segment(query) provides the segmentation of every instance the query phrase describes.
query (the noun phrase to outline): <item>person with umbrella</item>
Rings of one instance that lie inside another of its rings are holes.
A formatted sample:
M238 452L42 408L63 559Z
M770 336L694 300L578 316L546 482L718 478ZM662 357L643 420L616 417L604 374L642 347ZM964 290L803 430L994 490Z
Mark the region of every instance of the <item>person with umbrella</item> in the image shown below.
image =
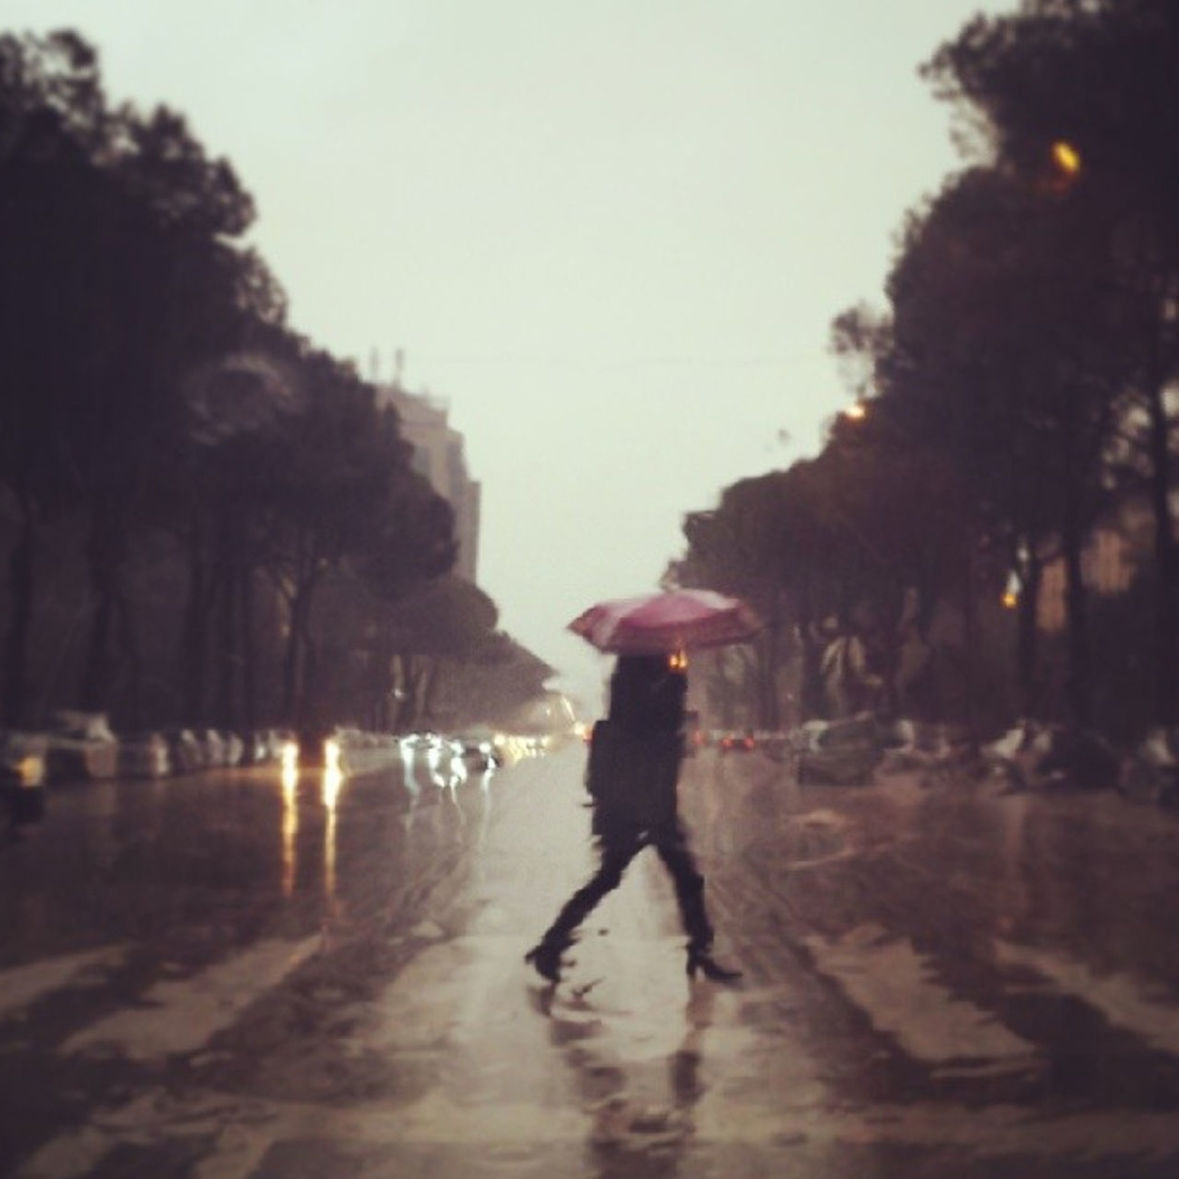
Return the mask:
M562 956L574 940L577 929L597 904L619 884L630 861L646 847L653 847L672 876L683 929L688 938L686 970L691 979L698 971L714 981L735 981L741 973L719 965L712 956L713 931L704 902L704 882L691 852L677 806L677 785L683 755L686 679L685 649L695 638L698 645L737 641L760 625L744 607L726 624L718 621L719 611L737 603L703 591L681 591L648 599L629 599L592 608L570 626L601 649L616 651L619 657L611 679L608 716L594 725L585 780L593 808L592 829L600 856L598 868L588 881L569 898L539 942L524 957L544 979L559 982Z

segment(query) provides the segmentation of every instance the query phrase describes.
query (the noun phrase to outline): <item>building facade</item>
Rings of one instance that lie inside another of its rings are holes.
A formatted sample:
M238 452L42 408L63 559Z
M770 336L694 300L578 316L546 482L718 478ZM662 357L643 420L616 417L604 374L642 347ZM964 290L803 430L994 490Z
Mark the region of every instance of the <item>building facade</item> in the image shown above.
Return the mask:
M472 583L477 583L481 488L480 483L471 478L467 468L463 435L450 426L446 404L426 394L410 394L397 383L378 386L382 404L392 404L400 415L402 437L413 446L413 468L426 477L436 492L450 503L455 512L455 529L458 551L454 573Z

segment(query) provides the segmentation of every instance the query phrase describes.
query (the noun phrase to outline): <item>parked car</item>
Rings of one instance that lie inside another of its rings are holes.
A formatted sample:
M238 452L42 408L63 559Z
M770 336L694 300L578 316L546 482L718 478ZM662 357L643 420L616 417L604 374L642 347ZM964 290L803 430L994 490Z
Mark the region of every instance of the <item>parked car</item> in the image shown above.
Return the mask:
M120 735L118 751L118 772L120 776L152 778L165 777L173 771L168 742L162 733L153 731Z
M168 748L171 768L173 773L178 774L192 773L203 769L205 765L205 753L202 743L192 729L169 729L164 731L163 735Z
M63 710L56 715L54 728L47 735L46 765L49 778L54 781L107 779L115 777L118 766L118 742L109 727L105 714Z

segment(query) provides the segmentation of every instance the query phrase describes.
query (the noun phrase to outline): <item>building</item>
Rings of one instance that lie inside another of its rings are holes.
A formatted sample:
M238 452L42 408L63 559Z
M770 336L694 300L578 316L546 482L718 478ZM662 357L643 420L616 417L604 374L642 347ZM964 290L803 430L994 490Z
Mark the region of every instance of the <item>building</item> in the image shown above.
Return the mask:
M447 404L426 394L410 394L396 382L377 386L381 404L392 404L400 415L402 436L413 446L413 464L415 469L426 477L436 492L450 503L455 512L455 528L458 551L454 573L470 582L477 583L477 576L481 489L479 482L471 479L467 468L463 435L450 426Z
M1082 554L1082 580L1090 591L1103 596L1111 596L1123 593L1130 587L1139 561L1134 544L1124 531L1114 527L1102 526L1093 531ZM1043 566L1037 609L1037 622L1041 629L1051 632L1063 630L1067 619L1067 575L1063 558L1058 556Z

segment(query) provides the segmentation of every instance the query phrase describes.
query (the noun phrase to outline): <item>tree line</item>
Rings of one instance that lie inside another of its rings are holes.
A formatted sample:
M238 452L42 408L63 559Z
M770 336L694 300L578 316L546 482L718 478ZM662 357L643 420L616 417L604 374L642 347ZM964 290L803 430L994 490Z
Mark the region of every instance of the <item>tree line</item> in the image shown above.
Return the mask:
M425 702L423 685L444 655L526 666L527 690L536 690L549 670L497 630L497 609L479 588L449 577L456 551L453 510L415 470L396 412L358 372L289 327L281 285L244 237L255 217L254 202L228 161L210 158L180 115L162 106L147 114L106 101L95 49L75 32L0 36L0 528L9 563L0 599L3 624L0 723L11 728L40 723L60 705L111 712L122 728L183 723L249 729L262 725L409 724Z
M685 555L667 571L670 580L744 592L761 608L768 626L739 673L761 723L775 725L782 706L783 667L792 663L801 716L823 715L823 660L836 636L858 635L867 646L882 708L994 724L1024 714L1130 737L1151 725L1179 725L1179 428L1179 8L1167 0L1027 0L1016 14L972 19L922 66L936 98L948 104L963 165L906 215L886 285L887 307L852 306L832 322L832 349L847 364L858 402L834 420L818 456L726 488L716 508L685 517ZM1085 549L1101 526L1126 528L1125 520L1143 520L1146 538L1127 560L1133 583L1117 598L1096 598L1085 576ZM1059 642L1036 623L1041 584L1050 564L1064 568L1065 625Z

